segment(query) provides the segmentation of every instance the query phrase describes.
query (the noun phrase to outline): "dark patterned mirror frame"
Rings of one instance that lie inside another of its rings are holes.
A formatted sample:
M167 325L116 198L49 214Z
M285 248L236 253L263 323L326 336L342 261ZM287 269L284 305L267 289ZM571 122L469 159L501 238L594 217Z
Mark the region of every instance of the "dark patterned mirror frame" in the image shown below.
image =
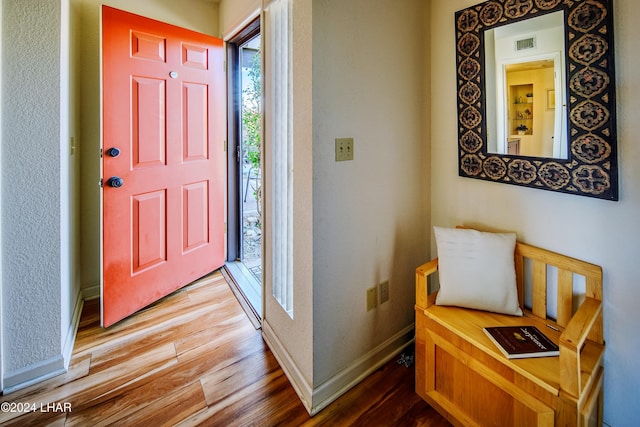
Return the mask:
M609 200L618 200L618 183L616 138L613 22L611 0L490 0L455 13L456 34L459 165L460 176ZM487 153L486 103L484 65L484 31L489 29L556 11L564 11L567 89L568 159L559 159Z

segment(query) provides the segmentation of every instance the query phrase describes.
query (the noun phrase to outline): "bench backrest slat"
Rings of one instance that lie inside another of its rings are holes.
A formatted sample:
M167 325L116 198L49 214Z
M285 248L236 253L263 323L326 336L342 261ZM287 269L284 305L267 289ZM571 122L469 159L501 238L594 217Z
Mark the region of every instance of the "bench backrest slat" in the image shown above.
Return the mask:
M602 270L599 266L522 243L516 242L515 263L519 300L522 307L524 307L525 271L525 265L528 265L527 259L531 261L532 304L531 309L532 314L543 319L547 319L547 313L555 311L557 317L556 324L565 328L574 313L574 273L585 277L586 289L585 296L602 301ZM549 266L555 267L557 271L557 305L556 310L549 310L547 294L547 271ZM601 335L603 331L596 331L595 335Z
M573 312L573 272L565 269L558 269L558 292L557 321L558 325L565 327L571 319Z
M533 287L532 298L532 310L533 314L541 318L546 319L547 311L547 283L546 264L538 259L533 259L533 272L532 283Z

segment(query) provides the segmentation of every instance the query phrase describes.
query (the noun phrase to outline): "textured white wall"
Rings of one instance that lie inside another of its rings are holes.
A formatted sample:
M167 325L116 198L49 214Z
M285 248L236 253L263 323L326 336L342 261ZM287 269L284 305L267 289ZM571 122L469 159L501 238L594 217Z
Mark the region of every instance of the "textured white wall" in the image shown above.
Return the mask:
M426 183L428 150L423 134L429 130L423 126L423 82L427 74L422 61L426 41L424 3L420 0L387 1L381 0L322 0L313 2L313 175L313 286L314 386L320 385L414 322L414 269L427 260L429 218ZM390 280L390 300L373 311L366 311L366 290L385 280ZM336 162L334 140L339 137L354 137L354 161Z
M424 165L429 153L423 139L425 130L423 93L425 75L423 48L426 38L423 1L403 0L402 7L382 1L296 0L294 4L294 233L294 314L292 320L270 296L270 253L265 253L266 292L265 329L276 336L295 365L296 375L308 383L302 393L312 393L306 404L315 407L342 385L340 375L369 356L376 347L413 323L413 274L415 267L426 260L428 253L428 201L424 196L428 181ZM366 311L365 290L386 279L391 281L391 300L370 313ZM345 136L355 137L355 161L335 163L334 138ZM230 0L223 0L221 27L228 28L245 19L240 12L250 7L230 7Z
M3 258L3 247L2 240L3 236L2 203L2 173L0 173L0 334L3 330L4 305L3 288L3 276L2 272ZM2 108L3 102L2 77L1 70L3 70L2 63L2 54L3 50L2 43L3 39L2 35L3 25L3 10L2 3L0 0L0 130L2 129ZM4 350L4 340L0 338L0 390L4 390L4 368L3 364ZM2 164L2 148L4 139L3 136L3 132L0 131L0 165Z
M431 174L432 225L447 226L466 224L516 231L523 241L601 265L604 270L604 318L607 347L605 358L605 422L616 427L637 425L640 414L637 391L640 387L640 334L636 331L640 320L638 306L638 257L640 253L640 227L637 222L640 209L640 146L637 142L637 125L640 121L640 88L638 84L640 65L636 44L640 37L640 3L633 0L618 0L614 2L615 46L616 61L620 202L612 202L457 177L457 132L454 12L480 2L476 0L431 1L432 97L432 151Z
M74 91L70 85L73 79L72 70L72 57L75 53L74 47L71 43L71 29L69 0L59 0L60 8L60 27L59 44L60 48L59 67L60 78L59 89L60 100L59 111L59 125L60 185L59 189L60 199L60 268L61 318L60 325L63 354L68 365L75 340L76 324L79 320L80 311L82 306L82 297L80 292L79 269L79 254L78 215L79 199L77 173L79 166L79 159L72 150L71 137L75 135L77 114L76 104L72 99Z
M61 291L63 270L60 263L63 239L61 209L67 198L61 194L60 111L61 106L60 53L60 3L56 1L20 0L5 0L3 4L2 135L2 266L3 366L6 376L37 363L54 359L58 360L61 353Z
M293 91L293 198L292 238L293 260L293 319L288 315L273 295L272 280L271 226L273 221L268 217L271 210L271 201L267 195L265 202L265 251L264 255L265 273L265 304L263 328L268 341L274 335L285 355L280 354L283 364L296 372L290 379L307 407L312 405L313 368L314 364L313 323L314 306L312 296L313 288L312 229L313 207L312 110L312 0L296 0L293 4L293 51L292 55ZM265 108L265 184L268 189L272 178L269 156L271 144L269 125L271 110ZM271 64L265 54L265 97L270 100L272 88L269 83ZM268 28L262 27L266 52L270 49Z

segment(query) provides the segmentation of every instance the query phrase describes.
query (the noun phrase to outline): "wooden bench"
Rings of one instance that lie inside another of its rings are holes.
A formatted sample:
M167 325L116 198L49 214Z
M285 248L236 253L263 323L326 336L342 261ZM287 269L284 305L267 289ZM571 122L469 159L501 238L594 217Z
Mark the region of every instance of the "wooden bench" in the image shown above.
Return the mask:
M515 266L520 306L525 314L519 317L457 307L435 305L436 292L428 293L428 277L438 270L438 259L433 260L419 267L416 272L416 392L454 425L477 426L581 426L602 425L603 342L602 271L601 267L529 245L517 242L515 252ZM482 331L484 326L515 326L534 325L560 346L560 357L507 359ZM557 268L557 295L556 320L548 318L551 298L547 298L547 266ZM574 288L577 284L573 274L585 276L586 292L578 308ZM525 272L532 289L532 307L524 308Z

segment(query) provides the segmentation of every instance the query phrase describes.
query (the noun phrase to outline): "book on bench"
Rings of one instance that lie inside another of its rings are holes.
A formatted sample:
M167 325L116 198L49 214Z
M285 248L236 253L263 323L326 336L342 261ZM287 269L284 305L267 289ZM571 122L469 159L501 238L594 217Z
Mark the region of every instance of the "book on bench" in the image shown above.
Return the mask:
M559 347L534 326L508 326L506 327L486 327L482 329L508 359L559 356Z

